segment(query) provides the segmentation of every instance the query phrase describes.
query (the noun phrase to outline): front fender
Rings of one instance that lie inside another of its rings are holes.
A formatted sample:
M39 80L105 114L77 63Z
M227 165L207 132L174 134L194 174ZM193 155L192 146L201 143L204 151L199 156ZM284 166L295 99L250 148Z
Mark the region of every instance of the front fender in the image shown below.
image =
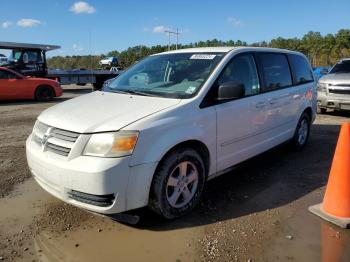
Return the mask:
M148 163L159 162L168 151L175 146L183 142L191 140L197 140L203 143L207 147L211 161L209 172L209 174L216 172L216 114L214 109L200 109L199 111L180 116L172 116L150 121L148 127L141 131L131 161L130 165L138 165Z

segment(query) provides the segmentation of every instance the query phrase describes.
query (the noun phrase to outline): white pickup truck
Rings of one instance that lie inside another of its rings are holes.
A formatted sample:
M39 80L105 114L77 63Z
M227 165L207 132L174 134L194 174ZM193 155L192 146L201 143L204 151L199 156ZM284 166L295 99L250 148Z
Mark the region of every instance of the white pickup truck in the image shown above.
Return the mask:
M327 109L340 110L350 110L350 58L339 60L332 68L328 73L319 80L317 85L318 95L317 102L321 113L326 113Z

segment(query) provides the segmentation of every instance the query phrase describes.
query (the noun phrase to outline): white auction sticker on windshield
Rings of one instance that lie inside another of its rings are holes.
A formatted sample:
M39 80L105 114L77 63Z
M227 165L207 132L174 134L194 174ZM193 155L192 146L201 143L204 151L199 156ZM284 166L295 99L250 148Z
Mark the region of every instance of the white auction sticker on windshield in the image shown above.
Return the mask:
M211 60L215 58L216 56L217 55L207 54L194 54L189 58L192 59L198 59L207 60Z
M186 89L185 93L190 94L194 93L196 89L196 87L194 86L189 86L187 90Z

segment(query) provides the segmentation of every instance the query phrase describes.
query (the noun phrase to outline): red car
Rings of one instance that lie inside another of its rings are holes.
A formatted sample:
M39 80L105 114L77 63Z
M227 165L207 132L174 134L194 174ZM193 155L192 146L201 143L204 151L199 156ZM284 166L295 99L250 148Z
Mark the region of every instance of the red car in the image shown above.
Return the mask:
M53 97L58 97L62 95L62 89L60 86L59 82L50 79L29 77L24 76L14 71L4 67L0 67L0 100L30 99L34 99L38 101L48 101L53 99Z

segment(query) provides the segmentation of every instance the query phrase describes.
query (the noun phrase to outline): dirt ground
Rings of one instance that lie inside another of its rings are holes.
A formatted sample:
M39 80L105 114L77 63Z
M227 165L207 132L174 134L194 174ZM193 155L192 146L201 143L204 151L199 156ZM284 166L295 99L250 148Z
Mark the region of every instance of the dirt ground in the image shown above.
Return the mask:
M25 155L25 141L30 133L36 118L42 110L70 98L89 92L89 89L70 87L65 89L64 96L49 103L40 103L25 101L19 101L7 103L0 102L0 260L9 261L179 261L322 261L350 261L350 233L321 220L307 211L308 206L321 202L323 195L341 123L350 119L350 113L330 113L326 115L319 115L312 128L309 143L303 152L291 152L285 144L242 164L233 171L209 182L199 207L186 217L173 221L164 221L144 209L135 211L141 218L141 222L135 226L127 225L94 215L61 202L42 190L31 177L28 170Z

